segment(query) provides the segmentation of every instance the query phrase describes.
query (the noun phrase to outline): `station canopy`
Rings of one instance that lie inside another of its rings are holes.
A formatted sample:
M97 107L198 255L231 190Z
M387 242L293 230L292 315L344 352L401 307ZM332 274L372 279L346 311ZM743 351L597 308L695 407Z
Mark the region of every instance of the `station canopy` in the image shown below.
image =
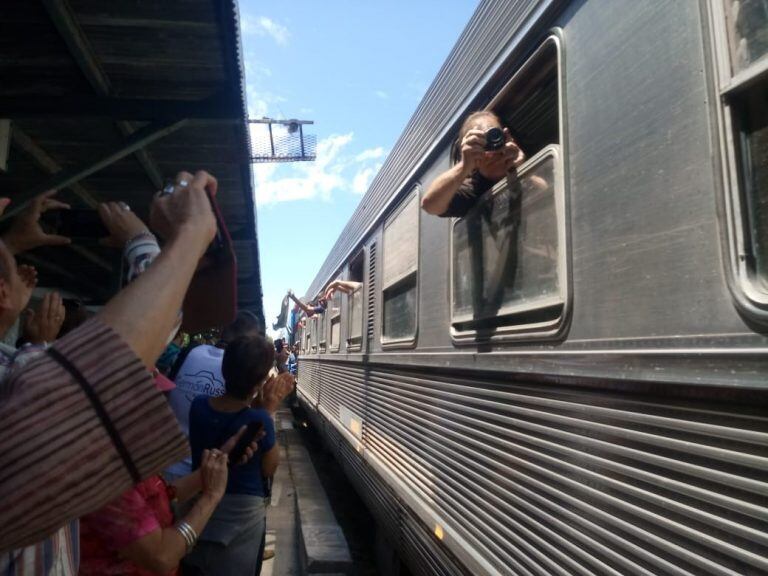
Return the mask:
M180 171L207 170L219 180L218 200L237 252L239 307L251 310L263 319L255 213L249 155L249 140L236 0L175 0L171 2L124 0L4 0L0 18L0 119L5 127L0 136L11 141L6 166L0 172L0 196L10 197L14 208L47 189L60 189L59 197L77 207L94 207L101 201L124 201L146 221L153 194ZM121 270L120 255L93 242L78 242L67 248L41 248L24 257L38 269L41 286L57 286L94 304L103 303L119 286Z

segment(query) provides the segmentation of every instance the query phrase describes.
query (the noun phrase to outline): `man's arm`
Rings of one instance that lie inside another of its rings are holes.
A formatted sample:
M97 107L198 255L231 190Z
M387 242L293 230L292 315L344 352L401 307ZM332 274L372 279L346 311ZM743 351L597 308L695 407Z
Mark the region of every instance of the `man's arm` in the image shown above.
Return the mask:
M215 233L216 225L204 187L215 189L216 180L203 173L179 175L192 185L166 197L156 199L153 208L157 229L169 240L165 250L147 271L115 296L95 318L56 342L51 351L12 371L0 401L0 493L4 496L0 512L0 551L18 547L40 540L70 520L97 509L140 480L183 458L188 452L188 444L162 395L156 390L145 367L154 364L174 323L197 262Z
M306 314L310 315L314 313L314 309L313 309L309 306L297 298L291 293L287 294Z
M147 366L152 366L163 351L168 337L175 325L188 287L198 263L216 233L216 224L206 192L206 187L216 187L216 179L204 172L198 172L194 177L187 173L181 173L177 179L190 182L189 188L158 199L153 204L153 227L166 237L168 241L163 251L148 270L115 296L98 314L97 318L106 325L115 330Z
M421 201L421 207L428 213L434 215L441 215L446 212L453 198L466 178L470 175L465 168L464 163L458 163L451 168L437 177L431 184L427 190L423 195Z

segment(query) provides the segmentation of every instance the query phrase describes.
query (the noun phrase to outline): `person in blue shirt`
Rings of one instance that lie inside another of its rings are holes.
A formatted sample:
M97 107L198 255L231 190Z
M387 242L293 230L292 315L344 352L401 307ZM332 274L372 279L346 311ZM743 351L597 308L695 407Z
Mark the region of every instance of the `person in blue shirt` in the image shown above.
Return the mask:
M259 561L259 543L264 537L267 488L266 479L273 475L278 464L278 453L273 416L280 402L293 388L293 377L289 374L267 378L274 363L275 351L273 345L261 335L248 335L236 339L228 344L222 360L222 373L226 392L219 397L200 396L194 399L190 408L189 425L193 470L200 466L203 450L221 445L221 438L226 439L243 426L253 422L260 422L262 429L257 451L248 463L231 467L225 494L199 539L195 549L184 559L186 564L206 574L254 574Z

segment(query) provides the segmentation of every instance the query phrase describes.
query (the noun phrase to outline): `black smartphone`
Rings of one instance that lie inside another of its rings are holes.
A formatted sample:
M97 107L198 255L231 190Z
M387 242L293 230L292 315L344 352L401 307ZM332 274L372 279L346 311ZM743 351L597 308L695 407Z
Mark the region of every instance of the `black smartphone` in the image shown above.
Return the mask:
M245 453L247 448L263 429L263 422L259 421L251 421L233 449L229 454L229 467L236 465L241 459Z
M109 237L109 232L99 216L97 211L93 209L84 209L72 208L74 209L49 211L43 214L41 219L43 227L46 232L61 235L73 239L94 240Z

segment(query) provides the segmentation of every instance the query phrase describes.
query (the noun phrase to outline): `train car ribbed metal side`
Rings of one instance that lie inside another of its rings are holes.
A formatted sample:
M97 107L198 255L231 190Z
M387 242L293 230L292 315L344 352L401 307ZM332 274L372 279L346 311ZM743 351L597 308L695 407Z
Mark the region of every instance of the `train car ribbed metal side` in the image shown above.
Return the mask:
M397 519L403 553L411 562L431 564L425 573L453 573L447 568L437 568L440 546L425 518L439 518L441 532L461 539L469 549L449 551L477 557L498 574L617 574L738 575L768 573L768 454L768 416L748 406L718 404L597 391L588 392L524 382L512 382L479 377L451 378L416 369L407 371L367 368L349 362L323 362L320 408L339 444L338 453L366 500L391 529L393 511L401 506L420 521ZM353 448L339 414L345 410L365 413L363 445ZM303 368L318 375L317 361L304 358ZM375 461L390 470L382 474Z

